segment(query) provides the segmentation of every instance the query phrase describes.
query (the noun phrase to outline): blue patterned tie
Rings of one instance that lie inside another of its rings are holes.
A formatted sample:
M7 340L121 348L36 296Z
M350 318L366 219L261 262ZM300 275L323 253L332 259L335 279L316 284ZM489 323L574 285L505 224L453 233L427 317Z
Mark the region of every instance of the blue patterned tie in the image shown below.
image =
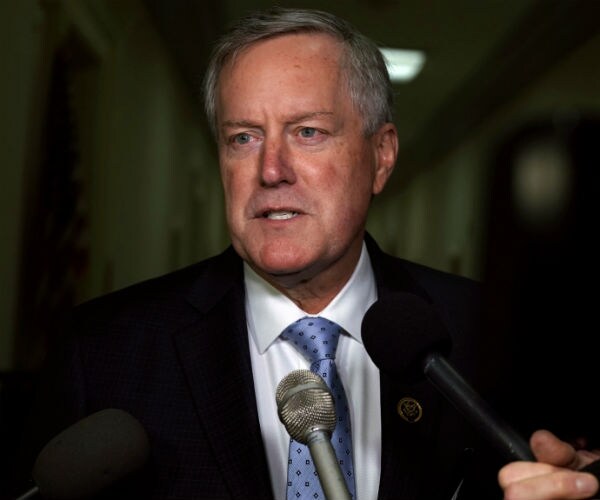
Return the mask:
M283 339L291 341L296 348L310 363L310 369L324 379L333 394L338 420L331 441L351 496L355 498L355 484L352 460L352 447L350 421L347 399L334 361L338 340L343 329L338 324L321 317L304 317L288 326L281 335ZM287 500L307 499L314 500L326 500L317 476L308 446L291 439L290 443L288 465Z

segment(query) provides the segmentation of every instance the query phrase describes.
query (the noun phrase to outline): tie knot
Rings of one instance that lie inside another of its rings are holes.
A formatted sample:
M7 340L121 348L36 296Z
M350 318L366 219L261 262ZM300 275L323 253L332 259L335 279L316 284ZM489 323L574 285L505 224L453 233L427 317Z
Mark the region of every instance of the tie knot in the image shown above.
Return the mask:
M337 324L323 317L304 317L289 325L282 333L282 338L286 340L290 340L296 348L311 364L317 361L325 359L334 359L339 337L343 329Z

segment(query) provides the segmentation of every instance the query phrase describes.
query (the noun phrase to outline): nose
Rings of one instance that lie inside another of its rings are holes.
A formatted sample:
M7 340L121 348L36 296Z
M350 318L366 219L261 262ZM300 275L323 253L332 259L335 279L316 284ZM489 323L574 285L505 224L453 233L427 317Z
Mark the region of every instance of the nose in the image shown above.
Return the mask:
M261 184L264 186L276 186L282 183L293 184L296 180L295 172L293 166L293 155L289 147L284 140L268 138L264 140L261 158L260 173Z

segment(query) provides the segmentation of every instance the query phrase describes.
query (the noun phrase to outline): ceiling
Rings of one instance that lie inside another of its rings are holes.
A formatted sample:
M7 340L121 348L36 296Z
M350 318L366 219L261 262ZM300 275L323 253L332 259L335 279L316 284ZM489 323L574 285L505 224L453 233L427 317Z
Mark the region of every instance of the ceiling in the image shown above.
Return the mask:
M600 30L600 0L352 0L322 1L298 0L294 2L282 0L277 5L292 7L320 8L344 17L382 46L425 50L428 59L420 75L412 82L396 85L396 123L398 127L403 171L407 175L429 163L452 147L521 87L550 67L560 58ZM143 0L189 84L197 93L207 56L215 39L230 21L252 10L275 4L264 0L221 0L217 2L202 0Z

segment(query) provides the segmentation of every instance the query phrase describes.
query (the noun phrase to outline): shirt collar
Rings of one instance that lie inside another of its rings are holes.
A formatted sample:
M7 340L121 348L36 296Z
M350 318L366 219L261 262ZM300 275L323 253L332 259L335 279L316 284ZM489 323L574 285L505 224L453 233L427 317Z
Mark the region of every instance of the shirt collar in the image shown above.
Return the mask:
M244 262L244 276L246 291L246 310L249 329L261 354L277 339L286 326L307 314L292 301L259 276L248 264ZM361 334L362 318L367 310L377 298L376 286L374 276L366 246L363 242L360 258L349 280L338 294L318 315L323 316L337 323L355 339L362 343Z

